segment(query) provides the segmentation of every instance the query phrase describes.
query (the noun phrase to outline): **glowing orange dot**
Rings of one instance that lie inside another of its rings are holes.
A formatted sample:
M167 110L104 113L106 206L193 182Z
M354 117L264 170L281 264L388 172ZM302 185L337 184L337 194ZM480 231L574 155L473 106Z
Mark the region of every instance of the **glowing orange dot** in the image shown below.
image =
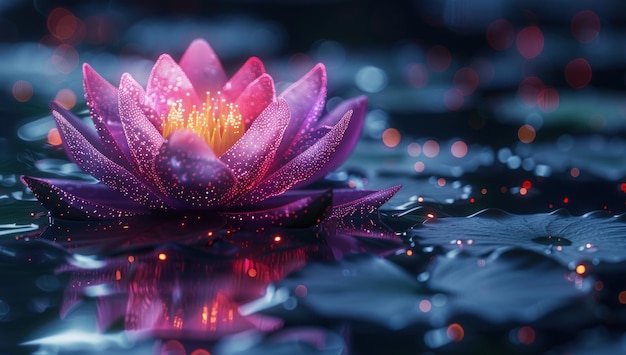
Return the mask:
M585 265L581 264L579 264L576 268L575 270L577 274L582 275L586 272L586 268Z
M567 204L568 202L569 204L569 199L570 198L566 197L563 199L563 203Z
M579 176L580 174L580 170L577 168L572 168L570 171L570 175L575 178Z
M24 80L19 80L14 83L12 89L12 93L15 100L22 103L27 101L31 99L33 95L33 89L32 85L28 82Z
M465 156L466 155L468 151L468 147L466 143L462 141L455 141L451 146L451 152L453 156L457 158L461 158Z
M72 90L68 89L62 89L57 92L57 93L54 100L60 105L65 108L69 110L75 106L77 100L76 95Z
M397 129L393 128L388 128L383 132L382 139L384 145L390 148L395 148L400 142L401 137L400 133Z
M429 212L426 216L429 218L434 218L435 217L434 214L430 213Z
M427 300L421 300L419 303L419 308L422 312L426 313L430 311L432 307L431 302Z
M454 323L449 326L448 327L446 333L449 339L453 341L457 342L461 341L464 337L464 330L461 325L458 324L458 323Z
M544 37L542 31L536 26L528 26L519 31L517 35L516 42L516 46L519 52L523 57L527 59L531 59L536 57L540 54L543 49L544 45Z
M414 164L414 170L419 173L423 172L425 169L425 164L423 162L419 162L419 161Z
M283 238L279 235L278 235L274 237L274 241L276 242L280 242L282 239Z
M119 269L117 271L116 269L115 276L115 280L117 281L121 280L122 277L121 272Z
M523 187L527 189L531 188L532 184L529 180L525 180L522 184Z
M446 182L447 181L443 178L439 178L437 181L438 186L442 186L441 187L445 186Z
M621 304L626 304L626 291L621 291L618 296L618 299Z
M517 337L520 343L525 345L529 345L533 343L535 340L536 336L535 332L533 328L529 326L524 326L519 329L517 333Z
M518 130L518 137L521 142L526 143L530 143L535 140L536 134L535 130L531 125L527 124L526 124L521 126Z
M158 259L162 261L166 260L167 259L167 255L164 253L159 253L158 255Z
M62 144L62 140L59 132L57 128L52 128L48 133L47 137L48 143L54 146L58 146Z
M411 256L413 255L413 251L410 249L409 248L406 252L407 256Z
M528 191L527 189L522 187L523 188L520 188L519 194L522 195L526 195Z
M129 261L127 262L133 263L135 261L135 257L131 255L129 255L127 259Z
M257 275L257 270L253 268L249 268L251 269L248 269L247 273L249 277L256 277Z
M439 153L439 144L434 140L429 140L424 143L422 148L424 155L431 158L437 156Z
M471 203L475 203L475 198L473 197L471 198L470 198L469 202Z
M488 190L486 188L482 188L481 190L481 194L485 195L486 193L487 195Z

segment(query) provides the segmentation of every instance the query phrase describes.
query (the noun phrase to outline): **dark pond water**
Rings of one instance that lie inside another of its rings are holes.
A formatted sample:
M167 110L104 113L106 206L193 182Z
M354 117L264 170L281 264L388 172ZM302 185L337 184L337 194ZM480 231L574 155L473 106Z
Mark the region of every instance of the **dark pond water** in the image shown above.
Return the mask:
M3 126L0 143L0 354L480 354L626 354L626 124L624 3L617 1L548 4L541 1L449 1L390 2L310 1L297 5L279 1L218 1L215 5L162 2L8 2L0 4L0 102ZM213 214L146 217L84 222L52 218L20 181L20 175L96 181L70 162L56 140L47 102L54 99L86 118L80 64L87 61L113 83L126 71L144 83L155 58L164 51L178 59L190 40L201 36L210 41L230 75L251 55L261 56L280 91L321 60L328 67L328 110L347 98L364 94L370 99L364 131L352 155L342 166L308 189L334 188L381 189L402 185L398 193L379 210L290 228L261 225L227 225Z

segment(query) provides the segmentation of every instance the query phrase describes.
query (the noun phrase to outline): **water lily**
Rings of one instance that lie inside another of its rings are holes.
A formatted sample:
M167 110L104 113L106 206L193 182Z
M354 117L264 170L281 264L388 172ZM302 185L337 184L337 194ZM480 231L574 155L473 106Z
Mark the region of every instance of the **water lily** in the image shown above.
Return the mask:
M363 96L346 100L323 116L327 79L324 64L318 64L296 82L277 95L272 78L258 58L252 57L231 77L227 77L218 58L208 43L203 40L194 40L178 63L167 54L160 55L153 68L145 89L128 73L123 75L117 88L104 79L88 63L83 66L85 95L96 130L91 129L72 113L54 102L51 107L66 153L79 167L100 181L96 184L57 179L22 178L42 204L56 216L71 219L99 219L157 212L197 210L212 210L238 221L259 220L282 221L296 219L311 212L311 206L324 206L332 202L342 216L351 210L374 210L397 192L397 187L379 191L339 192L334 196L324 191L288 192L324 176L342 163L355 145L362 129L367 102Z

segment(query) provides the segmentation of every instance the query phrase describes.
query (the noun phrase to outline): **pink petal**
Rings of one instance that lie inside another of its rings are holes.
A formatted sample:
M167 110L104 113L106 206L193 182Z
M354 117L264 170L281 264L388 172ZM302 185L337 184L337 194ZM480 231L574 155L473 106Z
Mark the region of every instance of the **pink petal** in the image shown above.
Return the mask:
M227 151L219 159L230 168L237 180L235 187L232 191L233 194L240 195L254 187L266 173L272 164L277 149L290 116L289 109L285 100L281 99L276 102L270 104L252 124L242 137ZM234 196L228 196L229 199Z
M363 216L370 215L395 195L401 187L400 185L377 191L369 191L365 190L361 191L347 190L336 190L333 199L333 207L329 216L329 218L341 218L351 216Z
M27 185L40 202L47 209L56 217L79 220L94 219L108 219L147 213L149 210L122 195L103 184L95 184L69 180L49 179L44 179L22 176L23 183Z
M268 105L276 100L274 84L272 78L267 74L263 74L249 85L248 85L235 102L238 106L246 127L250 127L252 123Z
M154 209L167 209L166 204L147 185L126 169L111 160L95 147L89 141L76 127L72 126L64 116L53 110L53 115L55 118L62 140L66 146L66 150L71 159L82 169L114 190L142 205Z
M180 100L183 102L185 107L191 107L193 104L199 106L200 101L192 84L183 70L169 55L163 54L157 60L151 72L146 90L147 98L155 109L157 116L162 117L168 114L171 108L172 104Z
M118 101L117 94L117 88L112 85L98 74L90 65L84 64L83 69L85 96L90 113L99 135L104 144L103 153L115 162L129 168L131 159L130 152L124 136L119 117Z
M205 209L217 207L220 202L236 182L235 178L229 168L216 157L211 149L201 138L191 131L187 130L175 130L161 147L155 161L155 170L160 182L160 187L165 194L178 202L178 206L185 208Z
M336 149L339 145L350 122L351 110L330 130L330 132L301 154L296 157L276 171L264 180L251 191L237 200L236 203L241 205L252 204L272 196L283 193L298 183L309 179L322 169L331 160Z
M321 120L319 124L320 129L337 124L340 120L347 112L352 111L350 122L341 142L337 147L330 160L317 172L306 181L296 185L296 189L322 178L338 167L348 158L359 139L363 128L367 106L367 99L364 95L346 101L339 105ZM294 147L295 152L299 151L297 144L309 144L303 138L302 143L297 142Z
M299 136L313 126L314 122L318 119L324 107L325 100L327 91L326 87L327 83L326 71L324 65L319 63L310 71L278 96L287 100L291 112L292 118L286 131L278 153L281 156L287 152L293 143L298 142Z
M189 46L183 55L180 61L180 66L196 89L196 93L203 97L207 91L216 92L220 90L226 82L227 78L219 59L206 41L202 39L195 39Z
M222 93L231 101L235 101L243 92L248 86L260 76L265 73L265 69L261 60L256 57L250 57L244 64L227 82L222 89Z
M330 207L330 203L332 199L332 192L329 188L325 193L302 198L281 206L263 210L248 212L227 212L223 214L230 219L233 224L240 226L245 226L253 223L255 228L261 225L271 225L285 227L306 227L319 223Z
M134 160L133 165L137 166L140 173L151 180L155 180L154 171L154 160L161 146L165 140L160 133L154 126L146 116L138 104L145 96L144 90L130 75L126 73L121 78L119 90L119 98L120 118L129 147Z

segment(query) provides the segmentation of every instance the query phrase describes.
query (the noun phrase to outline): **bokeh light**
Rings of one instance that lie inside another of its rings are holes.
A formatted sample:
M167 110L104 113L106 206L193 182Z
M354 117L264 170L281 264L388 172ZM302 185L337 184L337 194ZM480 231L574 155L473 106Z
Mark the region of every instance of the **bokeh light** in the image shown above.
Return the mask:
M536 26L528 26L519 31L516 38L516 46L519 52L523 57L527 59L531 59L536 57L542 52L544 45L544 37L542 31Z
M566 66L565 69L565 78L568 84L575 89L579 89L584 87L588 85L592 78L592 70L591 66L588 61L583 58L572 59Z
M428 67L432 70L436 72L444 72L449 68L452 61L452 56L450 50L446 47L442 45L435 45L428 50L426 59Z
M587 43L591 42L598 37L601 27L601 22L599 17L594 11L590 10L585 10L577 13L572 19L570 26L571 31L573 35L576 40L582 43Z
M460 140L456 141L452 144L450 149L453 156L457 158L462 158L466 155L468 151L468 147L466 143Z
M393 128L388 128L383 132L382 139L384 145L390 148L395 148L399 144L401 139L401 135L399 131L397 129Z
M12 92L13 96L17 101L22 103L26 102L32 98L33 94L33 88L31 84L27 81L23 80L19 80L14 83L12 88Z
M515 40L515 31L513 25L508 21L504 19L497 19L490 24L487 30L487 40L489 44L492 48L496 50L501 51L508 49L512 45Z
M525 143L529 143L533 142L536 136L536 133L535 128L528 124L526 124L521 126L518 130L518 138L521 142Z
M559 105L560 99L558 92L555 88L549 87L545 87L538 92L537 99L537 104L540 109L545 112L548 113L556 110Z

